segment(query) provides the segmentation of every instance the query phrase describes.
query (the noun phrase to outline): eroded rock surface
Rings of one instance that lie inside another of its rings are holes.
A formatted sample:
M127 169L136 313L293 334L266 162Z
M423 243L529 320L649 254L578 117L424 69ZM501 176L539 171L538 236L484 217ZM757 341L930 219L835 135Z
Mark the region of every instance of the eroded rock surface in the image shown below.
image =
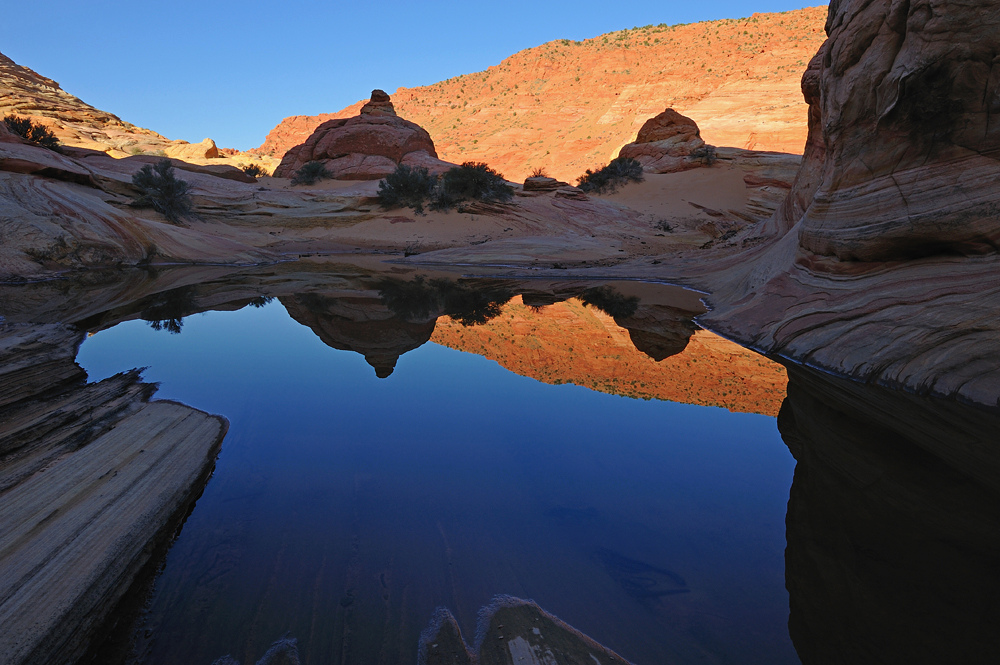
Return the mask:
M618 157L635 159L641 163L645 171L653 173L668 173L700 167L704 164L693 157L695 153L706 146L695 121L679 113L670 107L661 113L646 121L633 142L623 147L619 153Z
M826 25L830 36L803 82L811 107L810 142L819 148L807 155L795 194L811 194L811 201L800 219L799 240L804 250L845 260L877 261L906 259L931 254L983 254L1000 248L1000 157L1000 79L996 57L1000 44L1000 6L997 2L945 3L923 0L902 4L884 1L867 3L834 2Z
M335 179L352 180L365 180L380 179L392 173L401 164L417 167L424 167L433 172L441 173L452 165L438 159L431 136L418 125L397 116L388 95L380 90L374 90L370 101L361 109L359 115L350 118L329 120L318 126L305 142L288 150L274 174L278 177L290 177L307 162L321 162Z
M94 633L173 534L207 480L229 423L174 402L149 402L156 387L142 383L136 370L90 384L73 357L85 334L61 325L0 324L0 509L0 661L12 665L45 662L75 662L90 646Z
M612 32L582 41L558 40L522 51L481 72L468 74L427 86L399 89L392 94L397 112L430 131L440 157L447 161L485 161L514 181L522 181L535 167L544 167L551 176L572 183L588 169L604 165L631 141L644 122L669 106L698 121L703 138L712 145L801 154L805 143L807 109L798 87L802 69L822 43L826 7L812 7L788 12L674 26L659 25ZM357 115L365 100L335 113L287 117L269 133L259 152L279 156L305 140L323 121Z
M995 121L1000 92L994 54L1000 50L1000 3L834 2L827 23L830 36L802 78L803 93L810 104L810 136L803 162L790 194L773 217L742 238L743 245L765 247L714 266L712 301L719 308L704 319L707 326L759 348L861 380L995 406L1000 403L1000 291L995 276L1000 273L1000 126Z

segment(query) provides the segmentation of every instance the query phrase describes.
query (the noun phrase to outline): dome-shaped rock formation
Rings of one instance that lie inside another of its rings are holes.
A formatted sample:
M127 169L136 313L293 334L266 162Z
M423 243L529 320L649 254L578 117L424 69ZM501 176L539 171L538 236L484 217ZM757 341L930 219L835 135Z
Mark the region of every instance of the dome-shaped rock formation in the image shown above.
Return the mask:
M372 180L384 178L402 164L415 167L424 167L437 174L451 167L449 163L439 160L429 133L421 127L396 115L389 95L380 90L374 90L370 101L361 109L360 115L351 118L330 120L320 125L304 143L289 150L273 174L277 177L290 177L307 162L316 161L323 163L334 179L349 180Z
M653 173L672 173L702 166L702 162L691 158L693 153L706 145L694 120L679 113L670 107L660 114L646 121L638 133L635 141L623 147L619 153L619 157L635 159L642 164L645 171Z

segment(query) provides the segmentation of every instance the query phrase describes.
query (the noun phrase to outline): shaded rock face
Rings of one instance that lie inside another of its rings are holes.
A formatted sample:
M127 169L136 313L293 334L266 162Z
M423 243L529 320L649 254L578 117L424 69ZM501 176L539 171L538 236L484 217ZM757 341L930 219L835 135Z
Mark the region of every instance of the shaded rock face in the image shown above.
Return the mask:
M381 179L393 172L399 164L417 167L424 167L433 172L440 173L452 166L438 159L433 142L428 132L418 125L397 116L388 95L376 89L370 102L364 106L358 116L330 120L320 125L304 143L289 150L274 173L275 177L290 177L307 162L322 161L334 179L363 180Z
M694 120L683 115L668 107L665 111L647 121L640 130L634 142L623 147L619 153L618 157L635 159L641 163L645 171L653 173L672 173L702 166L699 161L691 159L692 153L706 145Z
M880 0L865 3L836 0L831 4L827 27L829 37L803 77L803 91L810 106L810 125L806 157L786 215L786 229L801 210L800 246L807 251L844 260L887 261L939 253L976 254L995 251L1000 245L1000 160L1000 75L995 54L1000 51L1000 2L959 3L924 0L902 3Z
M910 663L992 663L1000 649L997 560L1000 555L1000 501L995 440L1000 424L999 414L870 387L790 366L788 396L778 418L779 429L797 462L787 513L786 585L790 596L789 632L803 665ZM945 447L987 450L992 458L992 487L975 481L936 455ZM937 452L926 444L937 441Z

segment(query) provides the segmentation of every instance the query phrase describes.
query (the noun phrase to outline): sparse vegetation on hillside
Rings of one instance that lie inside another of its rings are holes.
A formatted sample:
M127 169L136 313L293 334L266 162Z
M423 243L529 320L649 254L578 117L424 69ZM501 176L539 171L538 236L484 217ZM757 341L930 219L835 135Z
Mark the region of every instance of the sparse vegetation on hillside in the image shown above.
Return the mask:
M291 185L312 185L321 180L325 179L329 179L331 175L322 162L314 161L310 161L297 170L291 180Z
M58 139L55 136L47 127L39 123L34 123L28 118L22 118L15 115L11 114L4 117L3 121L7 126L10 131L36 145L56 151L60 150Z
M584 192L599 194L612 194L619 188L630 182L640 182L644 180L642 166L636 159L619 157L613 160L606 166L594 171L588 169L585 174L578 179L578 185Z
M169 159L164 159L153 165L146 165L132 177L132 184L140 190L140 196L133 201L133 206L143 208L152 208L174 223L191 211L190 185L185 181L176 178L172 164Z
M270 175L266 168L259 164L252 163L250 164L240 165L240 168L243 172L252 177L257 178Z
M379 183L379 201L384 209L407 207L414 209L418 214L422 214L425 202L429 202L429 207L436 211L446 211L466 201L476 201L506 203L513 197L513 189L499 173L484 163L468 162L446 171L442 176L431 175L424 167L413 168L400 164L394 172Z

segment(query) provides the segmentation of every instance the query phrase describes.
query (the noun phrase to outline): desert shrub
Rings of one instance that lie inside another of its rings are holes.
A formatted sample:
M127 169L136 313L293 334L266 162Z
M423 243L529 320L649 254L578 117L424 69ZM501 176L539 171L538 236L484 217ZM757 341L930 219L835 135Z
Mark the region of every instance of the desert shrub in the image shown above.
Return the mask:
M377 286L381 302L396 316L405 320L417 320L425 318L436 312L442 306L436 289L425 280L423 276L418 275L411 281L406 281L395 279L384 279Z
M332 176L323 163L316 161L309 161L297 170L291 180L291 185L312 185L321 180L328 179Z
M128 151L131 155L140 155L145 153L144 149L138 146L131 146Z
M504 284L490 283L485 285L474 283L464 283L441 278L427 281L420 275L409 281L386 279L377 285L381 301L398 317L405 320L420 320L432 316L447 315L464 326L482 325L500 314L504 305L516 294Z
M587 170L583 176L578 179L578 186L586 192L598 194L607 194L614 193L620 187L630 182L640 182L644 180L642 166L636 159L619 157L613 160L606 166L595 171Z
M593 306L614 318L626 318L632 316L638 308L639 298L634 296L626 296L608 286L599 286L584 291L580 296L580 300L586 305Z
M712 166L717 160L717 155L716 148L710 145L706 145L692 151L690 155L690 159L701 162L704 166Z
M503 285L492 285L487 286L467 285L442 279L431 281L441 295L444 305L444 312L451 318L465 327L484 324L501 314L503 306L512 299L515 293Z
M9 130L36 145L50 149L55 151L59 151L59 144L57 139L54 135L48 128L41 124L35 123L29 119L10 114L3 119Z
M548 175L544 168L545 167L537 167L532 170L529 177L548 177Z
M132 184L140 190L140 196L132 202L135 207L152 208L172 222L178 222L181 217L189 213L192 206L189 191L190 187L187 182L176 178L170 160L164 159L153 165L146 165L132 177Z
M255 308L262 308L270 303L275 299L271 296L262 295L257 297L250 300L248 305Z
M431 196L431 209L436 210L447 210L464 201L471 200L505 203L513 198L513 188L508 185L502 175L484 163L466 162L445 172Z
M378 199L381 206L386 209L405 207L413 208L418 214L423 214L423 204L431 195L438 181L438 177L430 175L427 169L422 167L412 167L400 164L395 170L379 183L378 190Z
M253 163L239 166L243 172L252 177L257 178L269 175L268 171L261 165Z
M139 317L156 331L165 330L172 334L179 334L182 329L184 318L197 311L194 288L190 286L184 286L164 292L152 297L144 303L144 307L140 310Z

